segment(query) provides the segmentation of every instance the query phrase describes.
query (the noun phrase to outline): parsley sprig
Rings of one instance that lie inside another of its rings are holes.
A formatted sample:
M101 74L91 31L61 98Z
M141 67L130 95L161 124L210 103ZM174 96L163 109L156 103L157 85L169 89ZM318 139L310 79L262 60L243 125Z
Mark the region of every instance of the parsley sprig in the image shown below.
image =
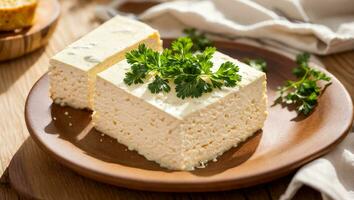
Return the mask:
M198 30L194 28L188 28L183 30L183 33L186 34L187 37L191 38L192 42L193 42L193 46L191 50L194 52L199 51L203 51L208 47L214 47L214 45L212 41L207 38L205 33ZM245 63L254 68L260 71L265 72L267 71L267 64L265 60L259 58L255 59L245 58L244 61Z
M199 51L203 51L208 47L212 47L214 46L213 42L206 37L205 33L201 32L202 31L197 31L197 29L193 28L188 28L183 30L183 33L192 40L193 44L193 46L191 50L194 52Z
M318 84L319 81L324 81L330 84L331 78L324 73L318 70L309 67L309 60L310 56L308 53L298 54L296 61L298 65L292 72L299 80L293 81L287 81L286 84L278 89L279 96L276 102L283 103L286 105L295 105L297 111L301 114L301 113L306 116L310 114L316 106L318 102L318 99L323 89Z
M172 81L175 85L175 89L177 97L184 99L189 97L194 98L200 97L205 93L211 92L215 88L221 89L222 86L229 87L235 87L242 77L238 74L239 68L235 64L229 61L222 63L218 70L212 71L213 64L211 59L216 50L215 47L206 47L204 51L195 53L193 50L194 45L190 37L182 37L173 42L170 49L166 49L161 53L148 48L143 44L139 45L138 49L130 52L126 54L127 61L131 66L131 70L127 72L124 81L127 85L137 84L141 84L149 81L148 88L152 93L170 92Z

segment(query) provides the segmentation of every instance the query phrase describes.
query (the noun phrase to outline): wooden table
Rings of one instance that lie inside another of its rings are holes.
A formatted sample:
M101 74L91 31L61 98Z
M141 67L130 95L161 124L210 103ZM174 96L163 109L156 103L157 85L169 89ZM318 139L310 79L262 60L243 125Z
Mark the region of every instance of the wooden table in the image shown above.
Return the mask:
M34 196L49 199L63 198L68 199L179 199L215 199L219 198L238 199L277 199L285 190L291 179L293 174L269 183L249 188L225 192L196 194L185 193L181 194L165 193L159 193L136 191L110 186L89 180L74 173L56 162L41 151L31 139L26 128L23 115L25 99L34 82L48 70L48 60L53 54L98 25L93 16L93 3L87 0L62 0L62 16L53 37L45 48L16 60L0 63L0 112L1 116L0 127L0 199L14 199L25 198L10 187L7 168L13 157L24 159L30 167L39 167L33 170L39 174L26 174L32 178L38 179L38 185L31 185ZM332 55L319 58L326 66L346 87L353 98L354 94L354 51ZM294 199L321 199L320 194L309 187L303 187L298 193ZM42 177L53 172L53 176Z

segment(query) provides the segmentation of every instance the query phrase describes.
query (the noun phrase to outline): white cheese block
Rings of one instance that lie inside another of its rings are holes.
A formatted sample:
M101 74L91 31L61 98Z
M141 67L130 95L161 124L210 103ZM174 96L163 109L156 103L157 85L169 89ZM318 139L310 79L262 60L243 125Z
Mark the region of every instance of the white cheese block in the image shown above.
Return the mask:
M131 150L135 150L149 160L155 161L164 167L176 170L192 170L196 167L215 158L231 148L236 146L262 128L267 115L266 78L265 74L254 69L222 53L216 52L212 60L214 64L213 70L227 60L235 63L239 66L242 80L237 87L231 88L214 89L211 93L204 94L199 98L188 98L183 100L177 97L173 85L171 92L164 94L152 94L147 87L147 83L138 85L128 86L123 82L126 72L131 68L125 60L98 74L94 104L95 113L93 119L96 129L116 139Z
M147 25L137 21L119 16L117 16L86 35L77 41L73 43L50 59L51 66L49 70L50 82L50 95L54 102L71 106L75 108L91 108L92 102L91 102L95 79L97 73L102 71L125 58L125 53L133 49L138 47L139 44L144 43L149 47L156 50L162 50L162 43L158 32Z

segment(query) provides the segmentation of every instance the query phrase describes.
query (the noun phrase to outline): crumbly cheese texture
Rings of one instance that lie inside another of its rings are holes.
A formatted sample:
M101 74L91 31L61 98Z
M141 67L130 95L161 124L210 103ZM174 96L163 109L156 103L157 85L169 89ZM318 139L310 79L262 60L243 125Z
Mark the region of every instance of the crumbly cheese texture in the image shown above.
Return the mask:
M266 78L265 74L254 69L222 53L216 52L213 57L214 70L227 60L239 65L242 80L237 87L231 88L214 89L211 93L204 94L199 98L188 98L183 100L177 97L173 85L171 92L163 94L152 94L147 87L147 83L138 85L128 86L123 81L125 74L130 68L129 64L124 60L98 75L94 100L94 113L93 120L96 129L114 138L131 150L135 150L140 154L164 167L175 170L192 170L210 160L214 159L226 151L244 141L251 136L258 130L262 128L267 115Z
M160 51L162 48L162 43L158 32L145 24L125 17L117 16L86 35L77 41L73 43L50 59L51 66L49 70L50 82L50 96L57 104L68 105L77 108L92 108L92 96L94 88L94 83L96 78L96 74L104 70L125 58L125 53L136 48L143 43L152 49Z
M0 0L0 31L12 31L12 30L24 28L32 25L34 20L35 12L38 2L38 0Z

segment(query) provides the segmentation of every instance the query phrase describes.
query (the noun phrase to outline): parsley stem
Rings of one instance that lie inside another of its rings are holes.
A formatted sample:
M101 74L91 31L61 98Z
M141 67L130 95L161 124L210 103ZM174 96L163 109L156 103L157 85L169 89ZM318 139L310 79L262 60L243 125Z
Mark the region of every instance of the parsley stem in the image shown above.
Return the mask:
M322 72L312 68L308 64L309 58L309 54L299 54L296 61L298 65L297 67L293 69L293 74L299 79L296 81L287 81L286 85L279 88L278 91L281 93L277 99L279 104L281 102L287 105L291 104L296 105L297 112L302 114L307 115L312 112L312 111L316 106L320 95L323 89L316 83L321 80L325 81L330 82L330 78Z

